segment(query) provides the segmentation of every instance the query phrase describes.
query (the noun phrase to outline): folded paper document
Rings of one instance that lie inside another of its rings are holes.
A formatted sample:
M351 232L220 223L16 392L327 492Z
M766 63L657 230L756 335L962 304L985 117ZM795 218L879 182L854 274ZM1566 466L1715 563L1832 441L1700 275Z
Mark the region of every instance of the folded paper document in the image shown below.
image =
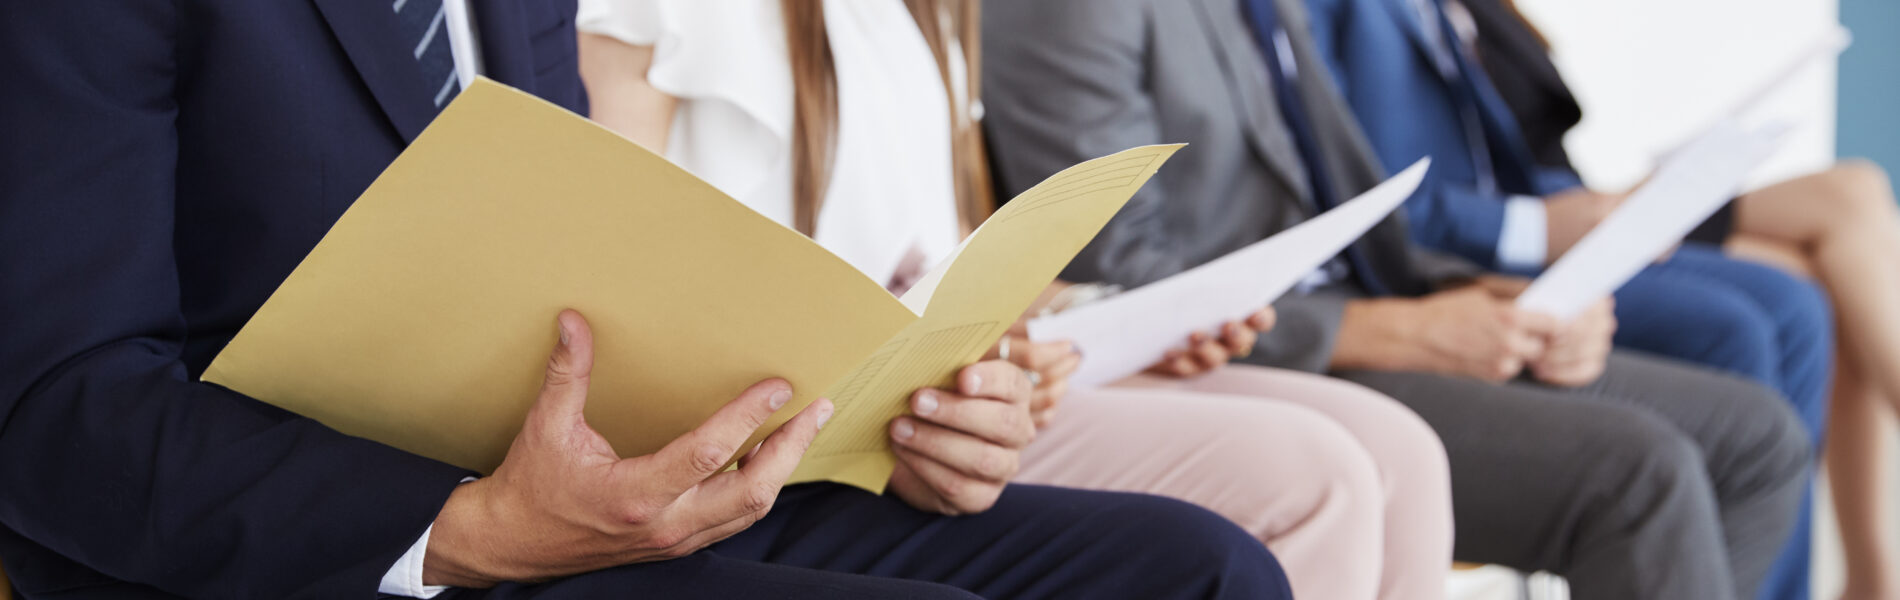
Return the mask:
M1131 291L1029 322L1029 336L1036 341L1072 341L1085 357L1069 384L1079 389L1102 385L1135 374L1160 361L1168 350L1181 347L1193 332L1215 332L1225 322L1243 319L1279 297L1391 213L1415 192L1431 162L1427 157L1360 196L1299 225L1210 262Z
M696 426L741 391L762 378L783 377L794 385L796 398L761 430L754 442L822 395L833 399L837 411L794 475L794 481L831 480L881 492L894 465L884 435L890 418L905 411L912 389L949 384L956 370L981 356L1057 273L1179 146L1146 146L1087 162L1055 175L999 210L922 283L900 299L803 236L774 222L639 146L554 105L484 79L465 90L356 202L207 369L204 379L321 421L333 428L477 471L490 472L503 458L539 388L560 309L575 308L591 322L596 346L587 419L623 457L649 454Z
M1516 300L1518 308L1547 313L1566 321L1610 294L1681 241L1690 232L1739 192L1747 173L1771 155L1790 127L1780 122L1747 129L1726 120L1715 125L1665 161L1646 182L1539 277Z

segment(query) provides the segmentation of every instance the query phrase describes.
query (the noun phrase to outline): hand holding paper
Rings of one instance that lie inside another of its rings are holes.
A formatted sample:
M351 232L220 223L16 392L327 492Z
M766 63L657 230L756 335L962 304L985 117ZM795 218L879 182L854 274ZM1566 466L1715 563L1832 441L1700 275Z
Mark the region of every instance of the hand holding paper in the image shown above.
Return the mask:
M1244 319L1288 290L1392 212L1416 190L1429 166L1425 158L1356 198L1299 225L1210 262L1140 288L1030 322L1030 337L1040 341L1068 340L1074 342L1086 357L1070 384L1078 389L1100 386L1139 372L1154 364L1194 333L1212 331L1228 321Z
M1178 146L1140 147L1065 170L1006 206L901 301L837 257L629 141L534 97L482 80L466 89L360 198L207 369L204 379L324 422L335 429L474 470L488 472L501 462L534 397L554 335L548 321L566 307L585 313L594 331L596 361L586 419L621 456L649 455L705 421L738 392L765 378L783 377L796 396L741 447L750 448L824 393L836 404L836 414L790 480L836 480L880 492L893 467L885 428L916 388L947 385L953 372L974 360Z
M1662 254L1672 248L1698 224L1733 197L1747 173L1773 152L1787 128L1776 124L1748 130L1727 122L1717 125L1665 162L1653 176L1568 252L1563 255L1518 298L1518 306L1526 310L1547 313L1565 322L1610 294Z

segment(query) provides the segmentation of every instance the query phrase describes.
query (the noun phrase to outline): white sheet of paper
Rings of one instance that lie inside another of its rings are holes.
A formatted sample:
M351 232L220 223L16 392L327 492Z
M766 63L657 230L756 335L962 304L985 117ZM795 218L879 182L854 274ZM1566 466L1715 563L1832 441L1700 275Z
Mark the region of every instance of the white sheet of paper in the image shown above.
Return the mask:
M1682 152L1689 144L1710 134L1710 129L1726 123L1746 123L1749 116L1761 108L1765 100L1771 97L1808 68L1819 61L1836 59L1852 42L1851 32L1843 26L1835 24L1815 34L1801 50L1759 81L1726 111L1718 114L1713 124L1696 133L1684 142L1671 147L1657 158L1658 163L1667 162L1672 155Z
M1792 80L1806 68L1818 61L1835 58L1853 42L1850 31L1837 23L1817 34L1801 51L1764 79L1726 113L1727 118L1740 120L1759 107L1764 100L1783 87L1788 81Z
M1355 198L1308 221L1192 269L1131 291L1028 322L1028 334L1036 342L1070 340L1085 357L1069 383L1076 389L1096 387L1133 375L1160 361L1170 349L1181 348L1193 332L1213 332L1226 322L1243 319L1275 300L1395 210L1416 190L1431 162L1427 157Z
M1532 283L1517 301L1518 308L1550 314L1565 321L1610 294L1681 241L1688 233L1738 193L1748 172L1772 154L1790 127L1785 123L1775 123L1753 128L1745 128L1723 120L1663 162L1648 182L1631 194L1625 202Z

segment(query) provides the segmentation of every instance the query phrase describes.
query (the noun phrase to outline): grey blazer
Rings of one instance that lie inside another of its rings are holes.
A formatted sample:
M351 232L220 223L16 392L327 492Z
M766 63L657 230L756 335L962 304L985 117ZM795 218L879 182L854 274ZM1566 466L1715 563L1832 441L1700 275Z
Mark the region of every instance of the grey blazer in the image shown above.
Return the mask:
M1286 229L1312 216L1309 177L1277 104L1266 65L1237 0L1004 0L986 4L984 19L984 116L999 184L1010 196L1073 163L1137 145L1188 142L1064 272L1064 279L1139 286L1185 270ZM1276 2L1294 52L1300 90L1338 199L1350 198L1382 180L1385 174L1314 50L1300 0ZM1280 324L1261 340L1255 357L1266 364L1320 373L1329 363L1345 302L1366 292L1351 281L1310 294L1289 296L1275 303ZM1400 295L1422 295L1442 281L1476 275L1475 265L1422 250L1411 243L1397 214L1356 243L1379 281Z

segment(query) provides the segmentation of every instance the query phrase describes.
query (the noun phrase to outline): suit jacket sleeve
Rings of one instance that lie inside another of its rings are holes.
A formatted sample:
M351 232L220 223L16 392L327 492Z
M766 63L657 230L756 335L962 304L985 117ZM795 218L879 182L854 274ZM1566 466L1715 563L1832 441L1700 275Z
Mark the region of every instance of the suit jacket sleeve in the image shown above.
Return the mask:
M1536 170L1535 175L1540 192L1546 195L1552 194L1584 186L1580 176L1569 168L1562 167L1540 166Z
M183 27L175 3L128 0L73 3L10 0L0 25L0 75L12 88L0 100L0 223L0 377L0 525L111 579L140 583L186 597L374 597L382 575L430 523L464 471L342 434L224 389L190 380L178 356L186 332L173 249L180 128L217 127L216 123L179 123L175 103Z
M1500 195L1483 193L1470 186L1446 182L1428 175L1425 185L1430 187L1406 204L1405 208L1415 243L1454 253L1487 268L1497 269L1497 250L1503 227L1505 201Z
M1162 142L1153 100L1144 88L1147 45L1151 42L1146 4L1119 0L1046 0L1034 2L1007 2L985 9L985 82L986 126L1001 181L1009 193L1018 193L1040 180L1078 162L1137 146ZM1062 278L1080 282L1103 281L1131 287L1147 284L1193 266L1166 226L1169 171L1164 167L1073 260Z

